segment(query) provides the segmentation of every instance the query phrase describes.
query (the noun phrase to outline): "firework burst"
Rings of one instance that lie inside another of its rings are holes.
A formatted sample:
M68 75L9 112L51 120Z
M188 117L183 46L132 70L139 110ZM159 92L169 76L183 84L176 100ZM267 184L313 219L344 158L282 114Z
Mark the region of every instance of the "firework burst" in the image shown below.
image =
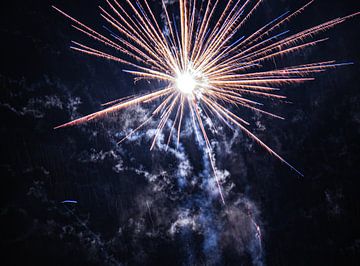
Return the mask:
M179 143L184 113L189 113L194 127L199 128L205 141L221 198L225 202L217 175L210 143L206 129L206 122L216 118L228 126L235 125L257 142L270 153L301 175L297 170L246 128L250 124L238 114L230 110L228 106L236 106L252 110L279 119L284 118L263 109L263 104L251 98L255 97L282 100L287 97L278 94L280 86L301 83L314 79L312 75L344 64L338 64L334 60L267 70L264 66L270 60L316 45L328 39L315 39L316 35L360 13L334 19L291 35L287 31L279 32L280 27L299 14L314 1L311 1L293 13L287 12L268 23L248 36L239 39L239 32L264 0L241 0L229 1L224 5L223 1L215 0L179 0L179 19L171 15L165 1L161 0L164 17L163 25L160 24L147 0L104 0L104 6L99 7L102 18L113 28L109 37L91 28L59 9L53 8L71 20L74 28L104 46L104 50L73 41L72 49L86 54L111 60L126 65L129 69L124 71L135 76L135 80L159 80L164 86L156 91L140 96L134 96L107 103L105 109L64 124L56 128L76 125L93 120L137 104L154 102L158 104L141 125L131 132L125 139L143 127L154 118L158 117L159 123L151 147L152 148L169 120L171 124L168 145L174 133ZM109 47L113 52L105 52Z

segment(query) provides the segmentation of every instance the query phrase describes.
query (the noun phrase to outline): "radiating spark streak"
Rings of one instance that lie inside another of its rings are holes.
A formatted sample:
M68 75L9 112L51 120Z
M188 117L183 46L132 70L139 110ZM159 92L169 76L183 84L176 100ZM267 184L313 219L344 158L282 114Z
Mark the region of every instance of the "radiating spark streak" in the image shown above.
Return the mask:
M209 50L208 48L209 52L207 53L217 54L223 47L224 43L228 43L226 42L233 36L226 36L230 33L228 31L235 32L244 25L244 24L252 14L257 8L263 0L258 0L255 5L246 15L244 19L237 25L233 28L233 24L236 24L236 21L240 18L243 13L242 13L247 5L248 3L253 2L249 0L245 2L245 4L237 11L236 16L235 16L227 23L223 24L228 26L223 30L223 31L219 38L218 36ZM204 64L204 62L209 63L211 57L208 56L207 59L204 60L202 64ZM236 8L232 9L236 11Z
M280 50L281 51L271 53L262 57L259 57L259 55L255 55L254 57L244 58L241 59L243 60L248 58L247 63L252 64L261 62L266 60L267 59L275 58L276 56L283 55L281 56L288 54L292 52L303 50L305 48L312 46L314 46L320 43L328 40L328 38L324 38L319 40L306 43L282 50L284 48L279 46L279 47L274 48ZM262 53L268 53L269 50L267 50Z
M150 122L161 110L163 106L166 106L166 104L171 98L174 94L174 93L169 96L158 106L156 110L154 110L151 116L142 123L135 129L133 130L121 140L117 143L120 144L127 139L131 137L131 136L142 128Z
M126 96L126 97L115 100L101 104L102 106L106 106L111 105L122 102L126 100L128 100L132 98L134 98L134 96L132 95L128 96Z
M249 123L238 116L237 116L225 108L221 105L215 102L211 107L212 110L214 108L221 111L222 112L226 113L225 117L226 116L227 117L228 115L237 121L237 122L242 123L248 125L249 125ZM205 103L209 104L209 102L208 98L204 98ZM216 113L219 115L219 114L217 111ZM216 107L213 107L214 106Z
M126 25L128 28L125 27L121 24L115 19L113 19L113 23L116 23L117 27L116 28L125 33L125 36L129 38L139 45L145 49L145 52L149 53L149 55L153 58L152 62L163 63L161 62L157 62L157 61L153 59L158 56L155 50L154 52L148 43L152 42L151 41L146 35L139 33L143 33L140 29L134 22L127 14L122 8L122 10L130 21L130 23L124 18L112 4L108 1L107 2L108 4L111 8L117 15ZM121 8L117 2L115 1L116 4Z
M124 141L128 139L134 134L137 132L147 124L154 118L155 114L153 114L148 118L136 128L133 130L119 141L118 144L120 144L124 142Z
M161 119L156 133L152 144L150 148L150 150L151 150L155 147L156 141L159 135L163 129L167 120L168 120L174 107L177 102L178 99L180 95L179 93L178 95L176 95L174 100L172 102L167 108L163 115L162 119Z
M228 114L232 113L228 111L223 107L217 104L218 107L220 107L218 110L226 117L232 122L236 125L241 128L241 130L251 137L251 138L257 142L266 150L271 154L287 165L293 170L301 176L303 176L304 175L300 172L274 151L251 132L240 123L233 118L235 116L234 114L230 115ZM210 105L212 105L212 103L204 97L204 101L210 108L214 108Z
M279 22L274 25L269 29L266 30L266 27L271 24L272 23L270 23L266 25L256 32L247 38L243 43L239 44L240 45L236 48L242 49L240 48L246 47L257 41L262 39L263 36L268 36L271 32L277 28L278 28L283 24L290 20L294 17L299 14L303 11L311 4L315 1L313 0L312 0L302 7ZM276 18L273 22L277 21L277 19ZM263 42L258 43L263 45ZM247 45L245 43L249 42ZM285 13L286 14L289 12ZM280 18L282 17L281 15Z
M264 48L259 49L252 53L252 54L257 56L260 57L268 52L272 49L277 48L282 48L283 46L292 45L296 43L296 42L303 41L305 38L312 37L321 32L331 28L337 25L354 16L359 14L360 13L355 13L355 14L341 18L335 19L330 21L311 28L303 31L297 34L291 36L285 39L270 45ZM239 59L246 52L241 52L235 56L224 62L224 63L228 63Z
M173 90L172 88L168 88L159 91L142 96L116 105L105 109L101 111L97 112L72 121L62 125L55 127L55 129L76 125L86 122L88 122L96 118L99 118L110 113L112 113L128 107L132 106L136 104L142 103L146 101L152 101L158 99L163 96L167 94Z
M177 109L175 118L170 130L168 139L167 144L167 149L170 143L173 131L175 128L177 121L179 118L181 106L181 104L179 104ZM181 99L180 100L181 102Z
M181 104L180 115L178 127L178 133L177 142L179 145L180 141L180 135L182 122L184 110L184 99L182 95L181 96Z
M288 30L280 30L284 25L300 14L315 1L310 1L294 12L286 12L260 27L247 36L242 36L238 33L265 0L237 0L227 1L226 5L221 5L221 0L179 0L179 17L177 21L174 14L170 15L165 1L161 0L161 5L164 15L164 25L160 25L160 20L155 14L148 0L104 0L104 7L99 6L101 16L111 28L105 27L111 36L106 36L93 29L56 7L52 7L64 16L71 20L73 28L104 47L94 48L73 40L71 49L89 55L117 62L129 68L123 71L134 76L134 80L160 81L162 89L140 96L130 96L103 104L105 109L69 122L55 128L71 126L87 122L138 104L157 103L154 111L137 127L125 136L119 143L129 138L157 117L159 120L150 149L154 148L161 133L168 127L170 132L166 142L168 147L174 134L179 145L183 120L188 110L197 140L203 138L222 202L225 202L215 164L207 131L208 126L216 130L213 118L218 119L233 130L233 125L237 127L266 150L300 175L302 174L246 128L251 124L229 109L230 106L241 107L279 119L285 119L269 111L263 110L264 104L247 97L265 98L282 101L286 96L277 94L283 85L300 84L314 79L313 75L329 69L352 64L353 63L338 63L332 60L277 68L270 64L279 57L305 50L329 39L327 38L314 40L315 36L332 28L359 14L359 12L347 16L336 18L290 35ZM185 86L189 86L192 90L186 90Z
M193 108L195 111L196 117L198 121L199 125L206 143L207 153L208 153L212 169L214 173L216 182L221 199L224 204L225 204L225 201L220 183L220 181L217 173L215 164L211 152L211 147L205 128L198 109L198 106L196 106L196 102L193 102L194 107Z
M300 83L302 82L314 80L314 78L284 78L270 79L264 78L266 79L251 79L247 80L241 79L236 80L218 81L212 83L221 86L231 85L235 85L239 84L240 85L253 84L257 85L262 84L275 84L294 83Z

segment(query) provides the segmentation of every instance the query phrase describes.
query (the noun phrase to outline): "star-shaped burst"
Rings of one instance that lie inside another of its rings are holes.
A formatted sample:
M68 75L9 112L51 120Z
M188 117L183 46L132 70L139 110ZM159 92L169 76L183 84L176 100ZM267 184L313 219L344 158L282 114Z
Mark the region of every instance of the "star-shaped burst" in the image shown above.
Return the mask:
M109 36L99 33L56 7L54 8L73 22L74 28L104 46L104 49L93 48L89 45L73 41L72 49L90 55L115 61L130 68L125 71L135 76L135 80L159 80L164 86L156 91L140 96L132 96L105 104L107 108L57 127L58 128L81 124L134 105L143 103L156 102L156 106L142 124L129 134L139 130L155 117L159 117L159 123L151 148L155 146L156 141L168 121L172 122L168 142L175 131L179 142L184 115L189 113L194 127L199 128L205 141L222 200L224 201L211 152L210 143L206 131L205 120L218 119L228 126L236 125L269 152L300 174L299 172L251 132L246 128L250 124L238 113L232 112L228 107L235 106L252 110L275 118L284 119L279 116L263 109L263 103L253 100L253 96L281 100L287 98L279 93L279 88L284 85L302 83L313 79L312 75L334 67L347 64L339 64L334 61L326 61L280 68L265 69L271 60L325 42L327 38L315 39L318 34L358 14L337 18L294 34L280 30L283 25L299 14L314 1L311 1L293 13L287 12L276 18L247 36L239 37L244 25L264 0L239 0L231 1L207 0L179 0L179 19L170 13L164 0L161 1L164 17L160 25L160 19L156 17L147 0L104 0L104 6L99 7L102 18L112 27ZM112 48L112 53L105 52L105 48Z

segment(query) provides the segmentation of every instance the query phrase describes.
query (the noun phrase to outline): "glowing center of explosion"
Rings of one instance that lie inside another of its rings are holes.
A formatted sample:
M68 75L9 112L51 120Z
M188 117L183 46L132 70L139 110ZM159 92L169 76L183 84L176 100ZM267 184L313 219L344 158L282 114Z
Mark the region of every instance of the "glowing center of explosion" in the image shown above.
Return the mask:
M188 95L193 94L194 91L197 85L196 79L195 78L191 73L187 72L183 73L181 73L177 75L176 80L176 88L184 94Z

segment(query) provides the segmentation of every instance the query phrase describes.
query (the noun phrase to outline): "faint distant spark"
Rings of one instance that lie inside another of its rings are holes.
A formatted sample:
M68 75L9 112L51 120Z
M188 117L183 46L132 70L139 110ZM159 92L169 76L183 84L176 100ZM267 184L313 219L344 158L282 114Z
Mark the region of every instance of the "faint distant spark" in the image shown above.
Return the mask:
M263 109L263 104L248 98L252 96L281 100L287 98L277 93L282 85L297 84L314 79L312 75L334 67L350 64L331 61L324 61L280 68L265 69L264 64L274 59L325 42L327 38L314 39L316 35L359 14L359 12L345 17L340 17L291 35L286 31L279 31L281 26L302 12L314 1L311 1L292 13L286 12L258 29L248 36L239 38L239 32L264 0L238 0L225 2L218 0L179 0L179 20L170 14L165 1L161 0L165 21L162 28L147 0L106 0L104 6L99 6L101 16L112 28L108 37L89 27L56 7L52 7L71 20L74 28L105 47L100 49L73 41L72 50L118 62L129 67L125 72L134 75L136 80L156 80L163 83L164 87L144 95L127 97L104 104L107 108L62 125L57 128L81 124L134 105L157 101L158 105L149 113L144 122L123 139L126 139L156 117L160 119L151 147L153 149L160 134L170 120L171 124L167 145L175 132L179 143L184 114L189 113L194 127L198 126L206 143L206 148L215 176L221 200L225 203L211 152L211 147L206 128L207 122L217 118L227 126L235 125L257 142L270 153L301 175L298 171L273 150L247 129L248 123L238 114L229 110L230 106L245 108L279 119L285 118ZM105 48L113 49L113 53L107 53Z
M79 203L75 200L65 200L60 203L66 204L67 203L71 204L75 204Z

